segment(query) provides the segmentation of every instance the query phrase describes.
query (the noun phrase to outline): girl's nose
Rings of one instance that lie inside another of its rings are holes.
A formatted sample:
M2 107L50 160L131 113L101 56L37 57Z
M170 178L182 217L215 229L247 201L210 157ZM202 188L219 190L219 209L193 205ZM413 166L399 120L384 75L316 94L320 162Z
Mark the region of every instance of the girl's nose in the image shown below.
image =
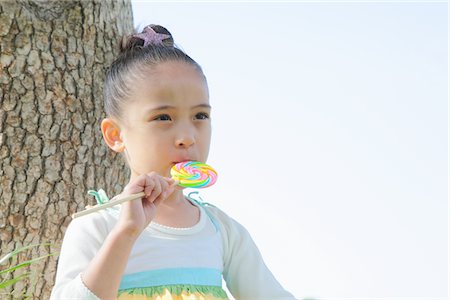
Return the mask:
M190 135L185 134L184 136L180 137L176 140L176 147L185 148L187 148L194 144L194 138Z

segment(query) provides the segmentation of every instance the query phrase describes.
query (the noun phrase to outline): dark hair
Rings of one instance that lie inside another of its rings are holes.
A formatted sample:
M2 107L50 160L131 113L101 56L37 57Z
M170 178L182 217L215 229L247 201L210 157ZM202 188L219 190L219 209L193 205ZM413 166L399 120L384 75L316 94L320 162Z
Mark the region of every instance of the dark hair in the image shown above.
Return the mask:
M151 76L148 71L153 67L161 63L169 61L176 61L185 62L192 65L204 76L202 69L191 57L175 46L173 38L170 32L162 26L158 25L148 25L154 32L169 36L162 40L162 43L151 43L145 46L144 40L134 34L123 37L120 42L120 54L112 64L109 69L106 75L104 90L104 106L107 116L121 119L121 113L123 105L128 99L132 82L144 75L145 70L145 76Z

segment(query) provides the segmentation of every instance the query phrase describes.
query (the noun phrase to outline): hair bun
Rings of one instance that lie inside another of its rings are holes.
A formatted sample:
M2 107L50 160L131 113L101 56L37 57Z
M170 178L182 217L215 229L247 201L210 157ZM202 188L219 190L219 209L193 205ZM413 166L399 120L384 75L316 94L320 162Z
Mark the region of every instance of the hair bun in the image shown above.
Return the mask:
M163 46L170 47L174 47L174 41L172 36L170 32L164 27L159 25L152 24L145 27L140 33L136 33L126 36L122 37L119 46L121 54L122 53L132 49L148 47Z

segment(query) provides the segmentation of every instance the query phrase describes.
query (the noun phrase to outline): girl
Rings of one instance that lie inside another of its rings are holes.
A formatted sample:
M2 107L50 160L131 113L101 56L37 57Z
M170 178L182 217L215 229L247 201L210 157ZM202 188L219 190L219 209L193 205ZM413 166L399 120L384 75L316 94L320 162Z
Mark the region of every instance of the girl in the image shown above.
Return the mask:
M100 123L105 142L114 151L124 154L132 177L119 197L145 191L145 197L72 220L66 232L59 260L55 285L52 292L53 299L228 299L222 287L222 276L235 299L295 299L292 295L283 289L265 265L257 248L246 230L238 223L214 206L204 204L184 195L169 174L171 167L178 162L192 160L205 162L208 155L211 133L209 96L207 82L200 66L191 58L175 46L170 32L162 26L149 25L140 33L128 37L123 40L120 54L108 72L105 84L105 109L108 116Z

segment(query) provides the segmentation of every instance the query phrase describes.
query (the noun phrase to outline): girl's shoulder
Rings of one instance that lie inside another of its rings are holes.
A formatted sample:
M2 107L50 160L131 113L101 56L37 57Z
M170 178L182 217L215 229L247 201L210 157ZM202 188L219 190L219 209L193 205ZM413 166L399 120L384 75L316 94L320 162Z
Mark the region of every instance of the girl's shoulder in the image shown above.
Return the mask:
M71 221L66 231L66 235L84 235L93 236L99 239L104 239L112 229L117 222L118 218L118 213L115 208L109 208L76 218Z
M203 201L199 195L198 197L198 192L191 192L188 196L189 200L202 207L206 212L212 220L212 221L216 223L220 229L222 233L229 236L240 235L245 234L243 235L248 235L248 233L244 226L218 207L208 202Z
M116 222L115 217L108 212L109 208L101 211L76 218L71 221L65 231L61 251L61 255L64 255L68 261L73 260L80 261L87 257L94 257L97 252L101 247Z

